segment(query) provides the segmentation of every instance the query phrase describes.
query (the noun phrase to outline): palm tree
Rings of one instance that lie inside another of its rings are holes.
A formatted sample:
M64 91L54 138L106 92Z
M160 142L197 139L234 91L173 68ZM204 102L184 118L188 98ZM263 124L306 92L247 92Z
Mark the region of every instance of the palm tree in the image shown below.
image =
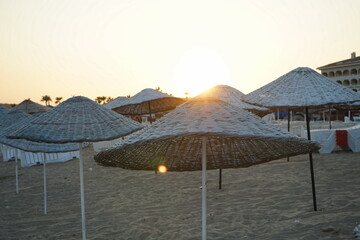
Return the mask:
M107 97L106 99L106 103L110 102L111 101L115 99L111 97Z
M183 93L185 94L186 98L187 101L189 98L190 93L188 92Z
M103 97L99 96L95 98L95 101L99 104L101 104L102 100L102 98Z
M100 96L96 97L95 101L100 104L105 104L107 99L107 97L105 96Z
M56 97L55 100L56 98L55 104L58 104L62 101L63 97Z
M46 95L42 96L42 97L41 101L45 102L45 105L48 106L49 104L47 103L52 102L52 100L50 96L49 95Z

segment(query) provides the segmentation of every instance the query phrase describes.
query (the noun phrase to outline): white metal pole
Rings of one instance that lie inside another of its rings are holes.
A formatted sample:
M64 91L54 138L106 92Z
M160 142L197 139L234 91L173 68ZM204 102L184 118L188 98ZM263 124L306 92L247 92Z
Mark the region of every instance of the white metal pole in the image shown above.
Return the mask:
M46 169L46 153L44 153L43 167L44 187L44 214L47 214L47 186Z
M82 143L79 143L79 147L80 171L80 183L81 201L81 205L82 223L82 240L86 240L86 231L85 212L85 203L84 188L84 184L83 167L82 148Z
M202 240L206 240L206 137L202 137Z
M16 193L19 193L19 187L18 172L18 158L17 154L18 156L18 152L19 151L15 150L15 165L16 181Z

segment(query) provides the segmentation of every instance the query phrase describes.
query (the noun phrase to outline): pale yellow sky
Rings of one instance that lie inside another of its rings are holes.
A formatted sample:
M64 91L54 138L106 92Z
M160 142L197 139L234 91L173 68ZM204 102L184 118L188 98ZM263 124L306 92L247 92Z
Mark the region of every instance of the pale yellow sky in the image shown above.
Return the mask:
M284 0L178 0L127 0L100 1L82 0L0 0L0 103L18 103L27 98L40 103L41 96L48 94L54 99L61 96L66 99L74 95L82 95L93 99L97 96L110 96L133 95L145 88L154 88L158 86L166 92L182 98L187 90L192 96L214 85L225 84L235 87L246 94L268 83L299 66L314 68L333 62L349 58L353 50L360 56L360 0L306 0L302 1Z

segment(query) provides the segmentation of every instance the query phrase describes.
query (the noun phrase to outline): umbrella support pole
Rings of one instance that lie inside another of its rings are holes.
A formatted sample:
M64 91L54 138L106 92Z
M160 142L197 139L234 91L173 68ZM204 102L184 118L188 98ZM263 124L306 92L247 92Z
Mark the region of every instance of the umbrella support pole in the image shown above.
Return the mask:
M152 118L151 107L150 100L148 103L149 113L150 117L149 115L150 119L150 124L152 124Z
M288 122L287 126L288 128L288 132L290 132L290 109L288 109ZM289 162L290 158L291 157L287 157L287 162Z
M202 240L206 240L206 137L202 137Z
M317 211L316 192L315 189L315 183L314 172L313 161L312 154L310 151L309 153L310 167L311 179L312 183L312 187L313 203L314 211ZM306 106L306 118L307 132L308 140L311 140L310 127L310 120L308 116L308 109Z
M222 168L219 168L219 189L222 189Z
M18 158L17 154L18 154L16 150L15 155L15 167L16 183L16 192L18 195L19 191L19 187L18 172Z
M81 201L81 205L82 223L82 240L86 240L86 231L85 212L85 203L84 188L84 184L83 167L82 148L82 143L79 143L79 152L80 174L80 183Z
M44 186L44 213L46 216L47 212L47 186L46 169L46 153L44 153L43 158L44 156L43 164Z
M331 130L332 129L331 118L331 105L329 105L329 129Z

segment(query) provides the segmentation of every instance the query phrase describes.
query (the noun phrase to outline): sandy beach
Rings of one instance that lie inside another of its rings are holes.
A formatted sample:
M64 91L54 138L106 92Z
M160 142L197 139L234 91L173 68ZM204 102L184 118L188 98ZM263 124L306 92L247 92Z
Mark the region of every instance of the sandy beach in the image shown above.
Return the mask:
M291 158L289 163L284 159L247 168L223 170L223 190L218 190L218 171L208 171L207 217L208 239L353 239L353 229L360 221L360 186L358 181L360 165L360 153L353 153L349 151L339 151L326 155L314 154L314 162L318 207L319 211L314 212L313 208L308 155L302 155ZM85 201L86 205L87 233L88 239L126 239L130 240L157 239L201 239L201 172L173 172L157 175L148 171L134 171L98 166L93 159L94 152L91 147L84 150ZM55 163L47 165L48 181L48 215L43 215L43 166L24 168L19 170L20 194L15 194L15 162L4 163L0 158L0 240L21 239L81 239L80 193L79 188L79 163L78 159L63 163Z

